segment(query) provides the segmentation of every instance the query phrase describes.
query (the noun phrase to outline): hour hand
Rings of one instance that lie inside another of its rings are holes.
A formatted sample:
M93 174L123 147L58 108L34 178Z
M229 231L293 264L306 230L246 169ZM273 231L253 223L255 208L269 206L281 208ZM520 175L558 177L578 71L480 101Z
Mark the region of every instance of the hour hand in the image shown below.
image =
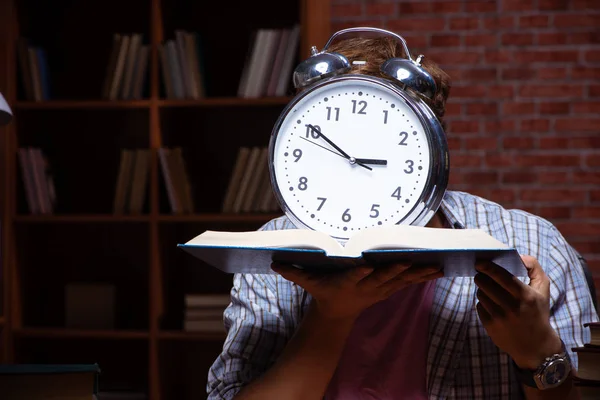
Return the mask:
M387 165L387 160L375 159L359 158L355 158L356 162L359 162L363 164L380 165Z

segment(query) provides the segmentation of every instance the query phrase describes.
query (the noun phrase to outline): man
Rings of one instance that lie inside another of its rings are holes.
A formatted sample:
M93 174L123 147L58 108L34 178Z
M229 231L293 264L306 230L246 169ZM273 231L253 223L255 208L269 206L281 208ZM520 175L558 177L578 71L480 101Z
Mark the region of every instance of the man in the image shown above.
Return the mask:
M210 399L303 399L494 399L517 398L561 399L577 398L572 379L577 367L577 361L571 349L589 340L589 333L582 324L597 320L582 268L574 251L548 221L519 210L507 210L492 202L466 193L449 191L428 226L444 229L480 228L519 251L528 270L529 279L517 279L500 267L486 264L477 266L478 274L475 278L445 278L437 266L426 269L411 269L409 265L393 265L383 268L359 268L334 276L312 276L290 266L273 265L276 275L236 274L231 294L232 302L223 316L228 333L222 353L210 369L207 388ZM403 55L397 42L384 38L354 38L334 44L327 50L345 55L351 61L367 61L364 65L355 66L354 72L380 76L379 67L385 60ZM531 382L535 370L544 364L546 358L566 351L571 360L571 373L562 376L557 387L541 389ZM423 66L436 80L437 92L429 105L442 123L450 85L448 76L432 62L425 58ZM295 229L285 216L266 223L262 229Z

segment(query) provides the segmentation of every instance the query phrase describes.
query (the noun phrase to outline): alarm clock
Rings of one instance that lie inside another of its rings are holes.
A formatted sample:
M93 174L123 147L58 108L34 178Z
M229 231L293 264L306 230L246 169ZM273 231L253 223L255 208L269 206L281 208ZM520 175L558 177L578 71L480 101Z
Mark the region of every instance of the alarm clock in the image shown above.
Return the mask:
M422 55L413 61L404 39L395 33L378 28L361 27L342 30L335 33L319 53L314 45L311 50L312 55L297 66L293 75L294 86L301 89L286 106L278 118L271 132L268 161L272 187L280 207L297 227L324 232L342 242L359 232L368 228L395 224L426 225L439 207L448 183L449 159L446 137L442 125L422 97L432 98L436 89L434 80L421 65ZM388 60L379 68L388 79L350 72L350 63L342 54L326 51L333 41L352 35L386 35L395 38L403 47L406 56Z

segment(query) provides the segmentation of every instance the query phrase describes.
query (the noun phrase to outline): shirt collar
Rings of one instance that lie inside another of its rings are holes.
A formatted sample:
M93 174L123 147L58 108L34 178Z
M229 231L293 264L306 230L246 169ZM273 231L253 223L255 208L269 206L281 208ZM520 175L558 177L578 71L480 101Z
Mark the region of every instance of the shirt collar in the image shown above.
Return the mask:
M440 205L440 209L444 216L452 227L455 229L465 229L465 225L464 220L460 218L460 210L448 200L448 193L446 193Z

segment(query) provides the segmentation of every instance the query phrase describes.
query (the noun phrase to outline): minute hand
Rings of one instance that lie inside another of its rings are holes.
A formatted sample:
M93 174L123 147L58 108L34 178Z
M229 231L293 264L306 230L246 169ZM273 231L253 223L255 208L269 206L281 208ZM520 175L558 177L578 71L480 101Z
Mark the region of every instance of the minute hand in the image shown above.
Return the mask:
M319 129L315 128L312 124L307 124L308 127L315 132L334 148L344 157L350 161L351 163L355 163L369 170L373 169L369 167L361 162L359 162L354 158L350 156L346 153L339 147L324 135L322 133Z

